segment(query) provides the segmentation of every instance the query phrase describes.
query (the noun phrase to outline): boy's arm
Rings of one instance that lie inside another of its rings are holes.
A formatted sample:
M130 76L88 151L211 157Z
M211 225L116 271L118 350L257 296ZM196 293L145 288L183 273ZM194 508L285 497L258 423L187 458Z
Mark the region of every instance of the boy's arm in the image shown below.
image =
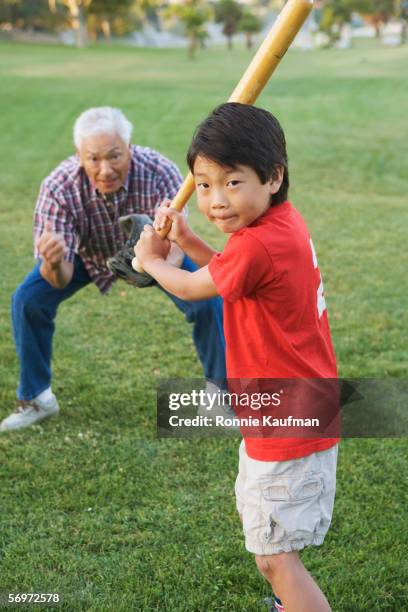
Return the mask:
M144 268L165 290L183 300L188 301L195 301L210 298L218 295L218 293L207 266L200 268L194 272L191 272L174 267L168 264L162 259L156 258L143 263Z
M217 251L216 251L190 230L185 236L183 240L182 238L178 243L180 247L193 261L199 268L206 266Z
M166 263L165 259L169 248L169 241L161 239L151 226L146 226L135 248L135 254L138 262L140 262L144 270L150 274L165 290L181 299L188 301L194 301L209 298L218 295L217 289L208 270L208 266L205 266L194 272L190 272L176 268Z
M176 243L200 268L207 265L216 252L215 250L197 236L188 226L185 215L170 207L171 201L165 199L157 210L153 226L157 230L163 229L167 221L167 218L171 218L172 226L168 236L169 240Z

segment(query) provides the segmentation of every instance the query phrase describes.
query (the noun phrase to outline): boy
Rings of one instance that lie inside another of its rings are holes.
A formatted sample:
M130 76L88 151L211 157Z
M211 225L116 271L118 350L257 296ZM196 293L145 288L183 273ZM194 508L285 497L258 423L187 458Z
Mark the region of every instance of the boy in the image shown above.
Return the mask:
M172 228L165 242L147 225L135 249L137 260L166 290L185 300L197 300L219 295L224 298L224 329L227 347L227 373L229 379L302 378L337 378L337 371L316 255L305 224L300 214L286 198L289 184L285 138L278 121L267 111L238 103L227 103L218 107L197 129L187 155L187 161L195 179L199 209L223 232L231 235L224 250L219 254L197 237L187 225L184 216L165 205L160 208L154 225L158 229L163 226L167 216L172 219ZM276 595L275 609L290 612L328 612L330 607L325 597L299 559L298 552L307 545L321 545L330 524L334 500L338 438L247 438L241 443L239 469L236 485L237 506L244 528L246 548L253 553L259 570L270 583ZM170 241L177 243L200 267L193 273L171 267L165 263Z

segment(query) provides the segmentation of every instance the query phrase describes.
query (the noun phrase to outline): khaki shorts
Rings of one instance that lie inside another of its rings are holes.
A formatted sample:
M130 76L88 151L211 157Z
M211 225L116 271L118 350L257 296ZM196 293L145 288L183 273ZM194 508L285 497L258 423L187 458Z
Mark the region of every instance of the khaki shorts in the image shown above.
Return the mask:
M242 515L246 549L253 554L268 555L300 550L307 546L322 544L331 522L335 495L338 444L328 449L298 459L268 462L251 459L246 452L243 440L239 452L239 471L236 482L235 489L238 513Z

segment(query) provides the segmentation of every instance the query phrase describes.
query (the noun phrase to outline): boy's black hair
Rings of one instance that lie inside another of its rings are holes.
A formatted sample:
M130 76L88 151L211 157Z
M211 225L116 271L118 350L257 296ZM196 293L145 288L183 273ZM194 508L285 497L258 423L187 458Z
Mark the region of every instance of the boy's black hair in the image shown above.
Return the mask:
M220 105L200 124L196 130L187 154L187 163L192 173L197 156L205 157L223 166L234 168L238 165L245 165L251 167L257 174L262 184L276 176L276 166L281 165L285 169L282 184L278 192L271 197L271 205L282 203L286 200L289 186L289 177L285 138L284 133L277 119L269 112L263 109L240 103L231 102Z

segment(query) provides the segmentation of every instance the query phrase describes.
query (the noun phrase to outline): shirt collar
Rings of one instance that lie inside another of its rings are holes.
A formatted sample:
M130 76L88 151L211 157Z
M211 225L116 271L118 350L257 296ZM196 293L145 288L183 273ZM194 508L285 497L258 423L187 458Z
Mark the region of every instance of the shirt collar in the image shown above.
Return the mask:
M111 194L104 194L99 191L95 186L91 184L91 189L92 191L96 196L101 198L106 201L115 201L119 195L123 192L128 193L129 181L129 172L122 186L121 186L119 190Z
M127 193L128 189L126 184L122 185L118 191L108 194L104 194L100 192L99 191L98 189L92 186L93 191L97 197L102 198L104 201L115 202L122 192L123 192Z

